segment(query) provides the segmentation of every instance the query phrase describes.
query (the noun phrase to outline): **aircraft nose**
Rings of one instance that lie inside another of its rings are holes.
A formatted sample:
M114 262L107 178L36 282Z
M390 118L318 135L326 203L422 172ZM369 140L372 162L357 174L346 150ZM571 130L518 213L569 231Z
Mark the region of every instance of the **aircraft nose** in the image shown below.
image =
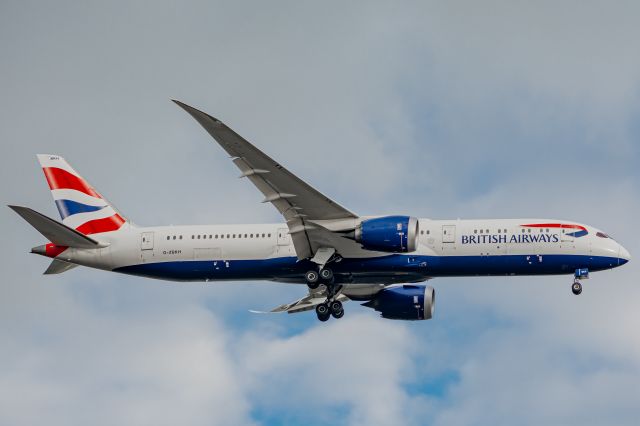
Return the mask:
M620 265L626 264L630 259L631 257L630 253L621 245L619 247L619 254L618 256Z

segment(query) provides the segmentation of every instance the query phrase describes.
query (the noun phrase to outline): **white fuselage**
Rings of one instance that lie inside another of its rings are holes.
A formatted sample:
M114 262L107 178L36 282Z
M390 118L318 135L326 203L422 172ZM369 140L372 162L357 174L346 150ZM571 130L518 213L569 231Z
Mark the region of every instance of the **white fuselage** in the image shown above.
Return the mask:
M371 257L355 259L346 258L334 266L337 276L342 277L345 283L384 283L406 281L413 282L439 276L507 275L536 275L572 273L580 267L595 271L619 266L628 260L629 254L621 245L593 227L573 224L573 229L558 227L563 221L532 219L446 220L419 219L419 245L412 253L372 253ZM304 283L303 273L309 268L308 261L298 261L286 224L211 225L139 227L128 224L118 231L100 235L100 241L109 244L105 248L90 250L69 248L59 256L60 259L91 267L168 280L203 281L257 279Z

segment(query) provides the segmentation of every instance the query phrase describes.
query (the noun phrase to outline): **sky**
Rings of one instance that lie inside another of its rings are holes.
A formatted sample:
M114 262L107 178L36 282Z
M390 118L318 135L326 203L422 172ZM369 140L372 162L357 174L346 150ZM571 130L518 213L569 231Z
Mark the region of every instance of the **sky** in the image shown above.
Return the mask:
M238 173L226 156L193 119L169 101L176 98L216 116L320 191L359 215L402 214L434 218L542 217L583 222L607 231L636 257L640 251L640 232L635 224L640 208L640 106L639 3L632 1L522 1L310 2L128 1L44 2L0 0L0 140L4 153L0 199L5 204L24 204L53 217L58 216L34 154L47 153L62 155L130 219L139 225L277 222L281 217ZM320 324L313 314L255 316L248 309L266 309L299 298L307 291L300 286L257 282L215 284L162 282L80 268L55 276L42 276L48 260L27 254L44 239L8 208L0 209L2 243L0 299L0 425L52 424L136 425L321 424L370 425L635 425L640 417L640 295L637 260L618 269L592 274L579 298L570 293L571 276L434 279L438 303L433 321L390 322L356 303L347 303L345 318Z

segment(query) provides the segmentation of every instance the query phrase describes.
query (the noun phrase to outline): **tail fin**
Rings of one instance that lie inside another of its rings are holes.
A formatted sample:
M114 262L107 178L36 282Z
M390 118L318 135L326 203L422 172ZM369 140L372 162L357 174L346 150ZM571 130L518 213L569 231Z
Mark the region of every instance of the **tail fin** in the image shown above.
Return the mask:
M56 205L62 219L63 224L85 235L104 233L119 230L127 221L122 215L66 162L64 158L58 155L38 154L38 159L42 167Z

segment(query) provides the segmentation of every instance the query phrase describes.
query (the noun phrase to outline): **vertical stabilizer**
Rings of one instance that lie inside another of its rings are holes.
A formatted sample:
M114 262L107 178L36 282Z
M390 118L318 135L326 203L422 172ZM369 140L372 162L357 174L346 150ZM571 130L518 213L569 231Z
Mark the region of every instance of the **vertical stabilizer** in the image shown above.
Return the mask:
M37 154L55 203L62 219L63 224L85 235L105 233L119 230L127 221L115 208L69 165L63 157L57 155Z

